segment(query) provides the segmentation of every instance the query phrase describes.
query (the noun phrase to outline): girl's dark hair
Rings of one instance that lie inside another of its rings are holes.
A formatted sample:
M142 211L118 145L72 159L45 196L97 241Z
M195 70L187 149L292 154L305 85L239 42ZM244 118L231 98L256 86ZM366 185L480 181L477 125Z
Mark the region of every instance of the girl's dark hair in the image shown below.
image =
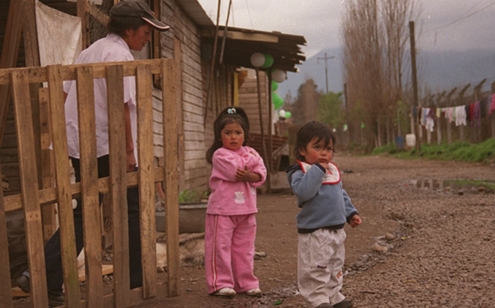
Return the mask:
M207 162L211 164L214 152L222 146L221 132L226 125L233 123L238 123L242 128L244 132L244 141L243 146L246 145L249 138L249 131L250 127L248 118L244 110L240 107L227 107L218 115L214 123L214 142L207 151L206 156Z
M333 148L335 149L336 139L333 133L330 128L326 125L320 122L315 121L311 121L302 126L297 133L296 140L296 144L294 150L294 154L297 160L304 161L304 157L299 153L301 149L305 149L308 144L315 138L317 138L317 142L324 140L326 146L332 141Z
M118 16L110 15L110 17L107 26L108 33L113 33L118 35L122 37L125 35L125 31L129 29L135 30L147 23L140 17Z

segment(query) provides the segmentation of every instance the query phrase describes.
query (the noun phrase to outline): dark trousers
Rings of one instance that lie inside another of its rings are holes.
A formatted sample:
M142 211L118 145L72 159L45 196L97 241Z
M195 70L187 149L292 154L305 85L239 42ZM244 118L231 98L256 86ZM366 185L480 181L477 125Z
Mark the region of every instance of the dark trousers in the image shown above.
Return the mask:
M130 270L130 289L142 286L141 246L140 241L139 199L137 187L127 189L128 226L129 236L129 252L130 256L129 260ZM47 281L48 290L53 293L61 293L63 284L63 275L61 259L60 238L59 230L57 230L45 246L45 257ZM74 219L77 256L83 248L83 235L82 204L80 199L77 199L78 204L74 212ZM98 178L109 176L109 155L98 158ZM80 182L80 159L71 158L75 173L76 182Z

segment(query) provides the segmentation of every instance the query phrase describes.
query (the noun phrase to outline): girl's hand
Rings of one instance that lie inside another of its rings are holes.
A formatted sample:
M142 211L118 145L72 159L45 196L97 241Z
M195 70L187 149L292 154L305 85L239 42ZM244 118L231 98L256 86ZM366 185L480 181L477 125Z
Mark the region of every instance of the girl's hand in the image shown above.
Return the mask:
M261 180L260 174L259 176L258 174L248 171L246 167L246 169L237 169L235 177L237 181L253 182L257 182Z
M349 223L350 224L352 228L354 228L361 224L362 222L362 220L359 215L354 215Z

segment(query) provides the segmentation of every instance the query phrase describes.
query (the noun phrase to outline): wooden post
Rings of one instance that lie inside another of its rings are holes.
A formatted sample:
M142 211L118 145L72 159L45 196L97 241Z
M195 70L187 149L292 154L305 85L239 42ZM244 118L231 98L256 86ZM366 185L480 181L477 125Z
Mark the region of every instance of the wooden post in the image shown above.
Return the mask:
M21 1L10 1L10 3L2 50L0 60L0 68L6 68L15 67L16 65L18 55L22 30L22 19L21 8L22 4ZM7 118L9 104L11 96L11 85L0 85L0 146L3 139L4 130Z
M57 189L57 198L60 226L60 244L62 255L62 264L64 276L66 305L69 307L80 307L80 292L77 263L76 244L73 214L69 164L67 156L68 151L67 146L67 140L65 116L62 70L62 65L49 65L47 69L51 107L51 114L50 118L55 164L55 178Z
M452 143L452 130L451 132L452 123L448 120L450 119L446 119L447 133L447 141L448 145L451 145ZM447 98L446 101L447 107L453 108L451 101L451 97L453 94L457 89L457 87L455 87L447 94Z
M41 155L41 171L42 175L41 188L48 188L53 186L54 175L52 170L53 166L52 157L50 146L51 144L49 112L50 114L49 105L49 94L47 88L39 88L40 120ZM55 203L41 207L42 212L43 230L45 244L57 230L57 224L55 212Z
M83 50L90 45L89 26L89 22L88 13L89 9L88 0L77 0L77 16L80 17L81 21L82 37L82 50Z
M113 254L119 257L114 258L114 274L113 278L114 286L114 307L126 307L129 302L129 287L130 283L129 260L128 217L127 207L122 207L123 204L127 204L126 195L127 195L126 172L126 147L125 142L122 142L122 134L125 130L124 123L124 107L122 103L124 99L123 89L124 85L123 80L124 74L122 65L113 65L107 67L107 75L106 80L108 89L114 89L108 92L109 138L109 144L110 174L109 178L110 184L110 198L113 222Z
M472 135L471 139L473 143L479 143L481 140L481 127L476 127L478 126L474 125L473 126L471 137ZM473 90L473 96L474 102L478 102L481 98L481 89L486 79L483 79L480 83L475 86ZM481 120L477 123L481 124ZM473 122L476 119L472 119Z
M0 251L0 277L1 281L11 281L10 270L10 264L9 257L7 225L5 208L3 192L3 187L0 187L0 247L4 247ZM13 308L12 295L10 288L2 287L4 288L0 288L0 302L2 303L2 307L9 308Z
M261 139L262 147L262 152L263 150L262 156L264 160L267 167L268 173L270 172L270 165L268 160L266 147L265 140L263 124L262 106L261 97L261 92L259 68L256 68L257 93L258 99L258 107L260 126Z
M175 91L175 67L173 59L163 59L162 66L162 92L163 114L164 156L164 166L163 168L165 179L164 191L166 196L165 205L167 244L167 255L168 277L167 292L169 296L180 296L180 266L179 243L179 227L178 223L179 219L178 190L178 159L176 110Z
M81 201L84 205L83 214L85 264L87 292L87 307L103 307L103 295L101 291L103 287L101 276L102 269L101 256L101 214L99 204L98 175L98 168L96 143L96 129L94 92L93 69L90 67L80 67L76 69L77 90L78 116L79 125L84 128L79 131L80 138L80 169Z
M495 138L495 112L492 112L491 117L491 132L492 138ZM495 83L494 81L491 85L491 92L494 93L495 93ZM492 101L495 97L492 96Z
M268 83L268 101L267 105L268 111L268 148L267 171L267 176L266 180L267 184L267 193L271 195L271 183L272 173L277 171L273 167L273 156L272 158L273 150L273 141L272 134L273 118L272 111L273 107L272 100L272 94L271 85L272 81L271 76L271 69L266 71Z
M464 105L464 94L467 89L471 86L471 84L467 84L459 93L458 99L459 101L458 105ZM465 126L461 125L459 127L460 138L459 136L460 141L465 141L465 132L464 127Z
M410 45L411 61L412 71L413 93L413 105L417 107L419 113L418 90L417 76L416 57L415 38L414 21L409 21L410 41ZM415 123L416 147L416 154L419 155L420 147L420 142L421 142L419 134L421 128L419 123Z
M442 139L441 122L440 116L436 116L437 135L437 143L439 146L442 142ZM437 109L440 108L440 103L442 99L446 92L447 91L443 91L440 95L438 95L437 99L435 102L435 106ZM440 114L437 111L436 115Z
M435 94L434 94L427 97L426 102L424 105L431 109L433 107ZM431 144L431 132L428 128L426 131L427 139L427 144Z
M140 220L141 248L143 275L143 298L155 297L157 293L156 278L156 242L155 201L155 184L153 168L154 167L153 142L153 115L152 94L153 84L152 80L151 69L149 65L138 65L136 77L138 129L138 150L139 166L138 171L139 187Z
M24 211L24 215L28 262L29 266L31 289L31 301L42 307L48 307L48 298L46 282L46 277L41 215L39 197L38 193L39 189L34 144L33 126L31 112L25 112L31 110L29 84L27 71L14 71L12 74L12 84L15 114L16 118L16 129L18 137L18 149L19 153L23 153L23 159L18 160L21 174L21 186L22 196L21 200Z

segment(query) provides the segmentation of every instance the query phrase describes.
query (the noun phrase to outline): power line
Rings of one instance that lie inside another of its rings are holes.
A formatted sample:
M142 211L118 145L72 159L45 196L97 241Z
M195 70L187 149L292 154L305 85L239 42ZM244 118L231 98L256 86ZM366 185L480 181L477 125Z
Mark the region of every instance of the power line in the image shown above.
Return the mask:
M247 12L248 12L248 16L251 24L251 28L254 29L253 23L251 18L250 11L248 3L248 0L245 0Z
M451 26L457 23L474 15L482 11L491 6L495 5L495 2L485 6L480 9L469 14L459 18L445 25L440 26L436 28L431 29L424 32L426 33L434 31Z

